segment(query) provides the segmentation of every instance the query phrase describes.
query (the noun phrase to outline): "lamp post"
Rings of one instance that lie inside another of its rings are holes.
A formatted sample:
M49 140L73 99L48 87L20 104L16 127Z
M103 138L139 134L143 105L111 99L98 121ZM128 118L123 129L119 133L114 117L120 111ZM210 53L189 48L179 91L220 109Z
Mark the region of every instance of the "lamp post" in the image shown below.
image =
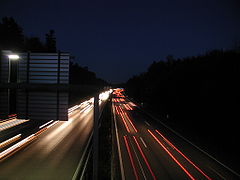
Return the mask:
M19 55L15 54L12 54L8 55L9 62L9 66L8 79L8 83L11 83L13 78L12 71L12 70L13 66L12 68L13 62L11 61L15 61L19 60L20 56L19 58ZM17 73L16 75L15 73L15 77L14 81L17 81ZM17 69L17 62L15 68L16 72L16 74L18 70Z
M7 55L9 60L9 64L8 77L8 83L16 83L18 79L17 75L18 69L17 62L19 59L20 58L19 55L15 54L10 54L8 55ZM16 113L16 89L12 88L14 89L9 88L8 91L8 114Z

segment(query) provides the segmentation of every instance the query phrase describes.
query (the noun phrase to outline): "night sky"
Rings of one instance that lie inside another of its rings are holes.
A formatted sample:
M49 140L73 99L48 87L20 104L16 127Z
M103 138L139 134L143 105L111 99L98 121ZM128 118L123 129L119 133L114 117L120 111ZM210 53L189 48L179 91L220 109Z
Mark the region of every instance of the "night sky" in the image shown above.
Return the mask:
M167 55L172 55L177 58L202 54L211 49L229 49L234 47L234 43L240 40L240 0L158 0L154 1L148 0L143 1L129 0L125 1L107 0L45 0L38 1L32 0L0 0L0 17L8 16L12 16L23 29L26 36L37 36L44 40L46 32L53 28L56 32L57 46L59 50L70 52L82 66L87 66L100 77L110 82L123 82L135 74L146 71L148 66L154 61L164 60Z

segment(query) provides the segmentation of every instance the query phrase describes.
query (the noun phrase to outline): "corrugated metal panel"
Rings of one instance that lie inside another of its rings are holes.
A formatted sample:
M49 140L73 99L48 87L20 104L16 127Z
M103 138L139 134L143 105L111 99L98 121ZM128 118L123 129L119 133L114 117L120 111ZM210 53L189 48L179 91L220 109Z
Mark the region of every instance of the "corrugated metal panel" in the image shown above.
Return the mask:
M6 89L0 89L0 119L6 119L8 116L9 107L8 98L8 90Z
M22 90L18 90L17 97L17 110L18 118L24 118L22 119L28 118L32 120L61 120L65 121L68 120L68 94L64 92L27 92Z
M0 70L0 83L8 83L9 69L9 60L7 56L9 52L10 51L2 51L1 54Z
M68 84L69 80L69 61L70 57L69 53L18 53L20 57L17 64L18 70L18 82L23 83L29 82L30 83L44 83L55 84L59 83L64 84ZM17 110L18 118L29 118L33 120L68 120L68 94L64 92L30 92L26 93L26 91L17 89ZM2 53L0 65L0 83L8 83L9 73L9 60L7 56L10 52L4 51ZM0 115L7 114L8 112L8 95L0 92Z
M27 65L28 59L28 54L26 53L21 53L21 57L22 61L19 64L19 82L26 82L28 78L30 83L46 83L53 84L58 83L58 79L60 84L68 84L69 80L69 61L70 57L69 53L60 53L60 55L57 53L30 53L29 56L29 66ZM27 69L29 69L29 73L27 73ZM27 78L27 74L28 75L30 76ZM60 61L60 65L58 64ZM59 79L58 77L59 74Z

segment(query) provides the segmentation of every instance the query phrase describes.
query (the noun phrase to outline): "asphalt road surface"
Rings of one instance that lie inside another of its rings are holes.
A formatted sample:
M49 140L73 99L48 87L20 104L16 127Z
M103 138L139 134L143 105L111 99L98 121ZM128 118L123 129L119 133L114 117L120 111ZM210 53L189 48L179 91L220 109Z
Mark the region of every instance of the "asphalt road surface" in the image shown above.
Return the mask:
M117 139L121 173L122 179L132 180L135 179L143 179L147 180L154 179L162 179L166 180L171 179L175 180L196 179L225 179L230 180L239 179L239 176L215 160L211 158L193 145L180 137L163 125L155 121L148 115L137 107L136 105L122 96L113 98L113 110L115 113L115 124Z
M0 180L5 180L71 180L76 170L92 131L93 127L93 102L88 102L72 111L69 115L69 120L65 122L61 121L54 121L42 127L24 143L23 147L19 148L20 150L10 154L9 156L0 162ZM100 107L102 108L103 102Z

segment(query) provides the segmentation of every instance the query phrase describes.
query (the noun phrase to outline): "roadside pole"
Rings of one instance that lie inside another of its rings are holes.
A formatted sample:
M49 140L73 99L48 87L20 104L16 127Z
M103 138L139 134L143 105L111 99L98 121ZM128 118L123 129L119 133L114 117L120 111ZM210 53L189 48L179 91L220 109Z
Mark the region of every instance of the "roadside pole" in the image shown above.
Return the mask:
M97 180L98 178L98 129L99 113L99 94L97 93L94 97L94 123L93 140L93 180Z

